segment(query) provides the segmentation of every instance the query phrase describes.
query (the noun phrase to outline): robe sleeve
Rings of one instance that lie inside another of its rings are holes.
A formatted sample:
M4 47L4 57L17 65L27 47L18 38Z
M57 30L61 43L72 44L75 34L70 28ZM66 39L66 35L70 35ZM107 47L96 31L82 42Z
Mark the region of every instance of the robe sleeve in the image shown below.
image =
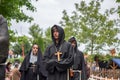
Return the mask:
M82 52L80 52L80 54L82 61L82 77L81 75L82 79L87 80L86 71L85 61L84 56Z
M28 55L27 54L23 61L19 70L21 72L23 72L27 70L29 65Z
M70 44L69 47L67 54L68 54L67 58L61 59L61 61L56 61L56 69L60 72L66 71L68 69L73 65L74 60L73 57L74 59L73 55L74 51L72 46Z
M19 70L22 74L23 71L25 71L25 63L26 65L25 61L26 57L23 61Z
M20 80L24 80L25 78L25 68L26 60L26 56L23 61L19 70L21 75Z
M49 51L50 47L47 47L46 51L45 51L43 59L45 66L46 70L50 73L53 73L54 71L56 61L54 59L50 59L49 55L50 53L49 54L50 49Z

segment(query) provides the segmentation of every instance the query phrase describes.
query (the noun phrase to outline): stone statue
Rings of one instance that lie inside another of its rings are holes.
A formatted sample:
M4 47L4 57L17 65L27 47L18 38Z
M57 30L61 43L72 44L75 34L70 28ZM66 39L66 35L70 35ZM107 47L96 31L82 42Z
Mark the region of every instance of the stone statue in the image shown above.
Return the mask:
M5 18L1 15L0 16L0 80L4 80L5 78L5 63L8 56L9 44L9 35L8 31L7 22Z

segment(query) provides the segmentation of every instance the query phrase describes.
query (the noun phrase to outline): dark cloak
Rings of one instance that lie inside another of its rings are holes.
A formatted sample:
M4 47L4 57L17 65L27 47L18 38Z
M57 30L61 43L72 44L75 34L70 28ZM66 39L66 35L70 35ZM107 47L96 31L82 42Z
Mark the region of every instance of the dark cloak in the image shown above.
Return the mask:
M51 29L52 38L53 42L50 46L48 46L44 54L44 61L46 65L46 69L48 72L48 76L47 80L67 80L67 71L71 66L73 63L73 49L70 43L66 42L64 39L65 36L64 31L62 28L57 25L54 25ZM53 35L53 28L56 27L59 33L59 40L58 44L56 43L54 38ZM59 61L57 60L57 56L54 54L58 51L62 52L60 59L61 57L61 60Z
M37 80L37 75L39 75L39 80L46 80L47 73L44 66L42 59L42 51L41 53L40 48L38 48L38 53L37 58L38 56L37 61L35 64L36 65L35 72L32 72L34 71L29 68L30 66L30 61L29 63L30 59L29 61L32 49L30 51L28 55L27 54L20 68L21 75L21 79L19 80Z
M84 56L82 52L78 50L77 43L76 39L73 37L68 40L70 43L74 41L75 41L76 47L75 45L74 52L75 52L74 55L74 62L73 67L72 65L73 70L81 70L82 71L81 76L81 80L87 80L86 74L86 70L85 63ZM79 73L74 73L74 75L73 80L79 80Z
M9 36L7 23L6 19L1 15L0 16L0 80L4 80L5 78L5 64L3 63L5 63L8 56L9 44Z
M0 16L0 63L5 63L8 56L9 44L9 36L8 31L7 22L5 18L1 15Z

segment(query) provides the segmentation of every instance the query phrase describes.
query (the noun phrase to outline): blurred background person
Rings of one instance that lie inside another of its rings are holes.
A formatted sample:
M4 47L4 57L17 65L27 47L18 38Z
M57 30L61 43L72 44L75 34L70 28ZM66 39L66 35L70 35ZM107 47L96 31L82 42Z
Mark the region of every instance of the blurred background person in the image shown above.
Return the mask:
M17 62L12 70L12 80L20 80L21 75L19 71L19 64Z
M6 75L5 80L12 80L12 74L11 69L12 63L10 62L9 61L6 65L5 71L6 69L5 77Z

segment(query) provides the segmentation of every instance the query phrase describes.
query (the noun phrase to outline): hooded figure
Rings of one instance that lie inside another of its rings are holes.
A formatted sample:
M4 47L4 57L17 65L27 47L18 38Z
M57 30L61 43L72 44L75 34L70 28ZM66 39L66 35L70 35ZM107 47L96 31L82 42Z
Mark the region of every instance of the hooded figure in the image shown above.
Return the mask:
M32 47L32 48L29 53L28 56L27 54L20 68L21 75L21 79L19 80L46 80L47 73L46 73L44 65L42 59L42 53L40 49L37 44L34 44Z
M1 15L0 16L0 80L4 80L5 78L5 64L3 63L5 63L8 56L9 44L9 35L8 31L7 22L5 18Z
M73 62L73 49L70 43L69 43L64 40L65 36L63 28L57 25L55 25L51 28L51 32L53 43L49 46L47 47L45 52L44 55L44 61L46 65L46 70L48 71L48 75L47 80L69 80L69 78L68 74L69 76L68 69L72 66Z
M81 80L85 80L87 80L86 75L86 70L84 57L82 52L78 50L77 43L76 39L73 37L68 40L72 45L74 48L74 64L72 65L72 69L75 70L81 70ZM79 78L80 78L79 72L75 72L72 78L72 80L80 80Z

